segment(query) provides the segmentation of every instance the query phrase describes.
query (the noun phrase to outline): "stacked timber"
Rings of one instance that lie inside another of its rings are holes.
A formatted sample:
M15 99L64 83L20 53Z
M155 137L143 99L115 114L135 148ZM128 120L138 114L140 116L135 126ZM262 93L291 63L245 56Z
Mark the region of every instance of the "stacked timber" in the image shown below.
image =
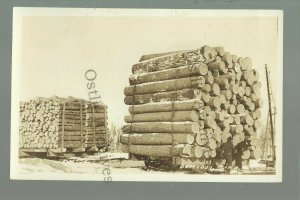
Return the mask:
M181 51L169 53L145 55L141 58L139 63L133 65L132 74L129 79L130 86L124 89L125 97L124 101L129 107L129 115L124 117L127 124L123 127L121 138L123 150L133 154L149 156L176 157L186 157L200 159L223 158L222 151L223 145L230 136L235 147L243 143L247 144L243 150L243 160L252 157L258 158L260 153L257 143L257 133L260 127L260 121L262 101L260 97L261 84L257 70L253 68L251 59L247 57L239 57L225 51L223 47L216 47L204 46L199 49L188 51Z
M107 134L107 107L101 103L94 103L80 99L70 98L61 98L57 97L49 98L43 98L39 97L29 101L20 103L20 117L19 140L20 148L33 149L39 149L44 148L48 149L67 148L86 148L93 147L97 148L106 146Z

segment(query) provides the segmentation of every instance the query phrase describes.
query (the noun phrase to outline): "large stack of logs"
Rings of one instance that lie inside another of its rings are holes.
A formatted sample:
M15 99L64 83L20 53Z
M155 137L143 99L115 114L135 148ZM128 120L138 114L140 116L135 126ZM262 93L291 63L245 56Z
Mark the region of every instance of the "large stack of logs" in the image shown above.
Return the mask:
M46 149L69 148L89 148L91 147L98 148L106 146L107 136L107 108L105 105L98 103L93 103L84 100L72 98L61 98L57 97L49 98L42 98L40 97L29 101L20 103L20 115L19 142L20 148L33 149Z
M243 159L258 158L260 154L257 143L257 132L260 127L261 105L260 92L261 84L257 70L253 68L251 59L247 57L239 57L224 51L224 47L214 47L204 46L197 50L158 54L153 54L149 56L143 56L139 63L132 66L132 74L129 79L130 85L124 89L125 99L125 104L129 105L129 115L125 117L125 124L121 138L124 151L137 155L165 157L187 157L197 159L223 158L222 147L230 136L234 146L245 143L243 150Z

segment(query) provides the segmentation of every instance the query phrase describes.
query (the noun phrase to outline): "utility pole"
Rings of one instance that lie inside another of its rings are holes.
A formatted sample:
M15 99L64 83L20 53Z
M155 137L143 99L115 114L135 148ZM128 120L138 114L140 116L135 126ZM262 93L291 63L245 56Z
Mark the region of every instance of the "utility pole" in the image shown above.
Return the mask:
M267 84L268 98L269 112L271 131L272 148L272 161L276 162L276 158L275 143L274 129L273 118L272 105L271 100L271 94L270 87L269 72L267 64L265 65L266 75Z

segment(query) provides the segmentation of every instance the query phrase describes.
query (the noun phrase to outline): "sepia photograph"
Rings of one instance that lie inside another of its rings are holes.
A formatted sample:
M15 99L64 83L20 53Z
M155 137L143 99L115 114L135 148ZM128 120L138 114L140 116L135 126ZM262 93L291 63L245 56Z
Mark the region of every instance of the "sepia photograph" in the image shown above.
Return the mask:
M11 156L10 179L29 180L63 180L88 181L207 182L282 182L282 110L283 88L283 10L212 10L190 9L104 9L82 8L16 8L13 13L12 89L11 104Z

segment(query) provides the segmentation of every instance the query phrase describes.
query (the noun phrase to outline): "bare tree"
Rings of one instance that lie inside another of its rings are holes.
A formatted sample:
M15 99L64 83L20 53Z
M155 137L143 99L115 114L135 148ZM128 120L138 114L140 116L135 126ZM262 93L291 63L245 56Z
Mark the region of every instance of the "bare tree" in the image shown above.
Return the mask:
M120 150L120 136L122 132L121 128L112 123L110 128L109 129L109 135L108 139L109 145L109 151L116 151Z

